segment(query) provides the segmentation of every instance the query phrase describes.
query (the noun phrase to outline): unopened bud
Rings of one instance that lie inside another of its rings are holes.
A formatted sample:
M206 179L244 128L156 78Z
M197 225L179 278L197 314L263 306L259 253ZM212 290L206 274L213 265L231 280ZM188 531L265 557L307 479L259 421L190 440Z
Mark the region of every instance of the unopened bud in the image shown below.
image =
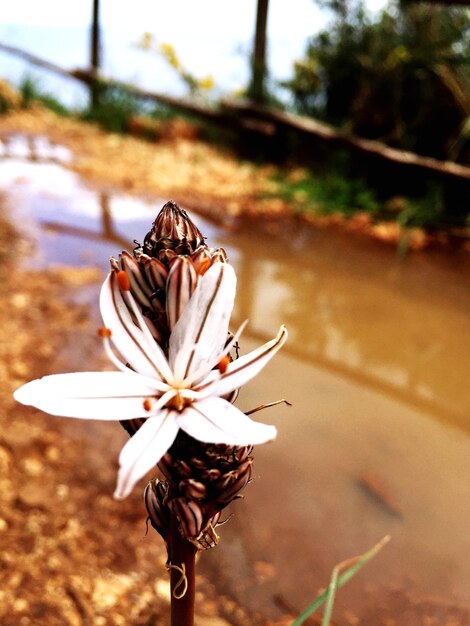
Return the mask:
M141 267L137 260L124 250L119 256L122 269L126 274L129 284L129 289L134 297L142 307L150 308L151 304L150 298L152 293L152 291L145 278L141 270ZM121 290L126 291L121 285L121 280L118 272L118 278Z
M174 498L169 502L169 506L173 514L177 517L182 535L187 538L197 537L202 530L203 522L203 512L201 506L193 500L188 500L185 498Z
M153 528L166 540L170 529L170 517L168 509L166 505L166 501L168 490L168 483L154 479L148 483L144 493L144 501L148 514L148 518Z
M181 209L175 202L169 201L164 206L155 220L151 229L144 239L143 251L150 256L156 257L161 249L170 249L175 251L176 247L181 254L190 254L195 251L198 247L204 244L204 239L199 230L190 219L185 210Z
M224 263L227 262L227 255L224 249L222 248L217 248L219 249L212 250L211 253L211 262L212 266L215 263L220 262Z
M173 262L168 276L166 288L166 310L169 329L172 330L181 315L197 285L197 275L193 265L189 257L185 256L179 256Z
M195 499L202 499L206 496L207 490L206 486L201 482L194 479L185 479L180 481L178 485L179 490L185 497Z
M166 282L168 275L168 270L162 262L155 258L149 257L146 255L140 255L145 258L139 260L143 264L144 270L150 284L155 291L160 290L165 288Z

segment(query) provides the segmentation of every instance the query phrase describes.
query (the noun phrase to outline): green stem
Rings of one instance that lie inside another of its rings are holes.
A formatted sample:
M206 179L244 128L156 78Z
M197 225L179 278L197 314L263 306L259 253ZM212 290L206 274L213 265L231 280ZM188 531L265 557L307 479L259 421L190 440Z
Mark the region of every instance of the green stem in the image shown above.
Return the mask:
M171 606L171 626L194 626L195 577L195 557L197 550L187 539L183 538L178 528L178 523L174 516L172 516L171 523L171 531L169 539Z

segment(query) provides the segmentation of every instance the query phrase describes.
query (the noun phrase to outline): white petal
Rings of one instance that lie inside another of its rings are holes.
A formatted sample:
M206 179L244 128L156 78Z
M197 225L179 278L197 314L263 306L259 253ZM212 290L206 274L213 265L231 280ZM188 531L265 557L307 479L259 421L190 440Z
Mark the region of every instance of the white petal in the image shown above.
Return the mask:
M162 350L154 340L150 341L134 322L123 299L118 287L114 272L110 272L102 287L100 297L100 310L105 326L110 329L112 333L111 340L125 359L137 372L154 378L167 379L172 375Z
M199 368L199 370L193 370L190 376L183 381L184 385L189 386L198 386L194 384L203 379L205 383L209 380L214 380L219 378L220 374L218 370L211 370L210 374L207 374L207 365L203 368ZM232 335L230 341L226 343L220 356L218 362L224 356L229 354L229 353L234 347L241 335L249 320L245 320L238 329L234 335ZM214 365L217 365L217 360Z
M125 498L132 490L137 481L143 476L156 464L169 448L175 439L178 432L178 427L175 420L175 411L165 410L148 419L126 444L121 451L120 458L120 467L117 485L114 496L119 499Z
M23 404L33 406L53 415L86 419L115 420L123 420L149 416L142 403L146 398L155 396L155 388L150 385L147 380L135 373L109 372L85 372L54 375L31 381L18 389L14 394L14 399Z
M224 443L228 445L245 445L266 443L276 437L276 427L253 421L237 408L222 398L211 397L196 402L189 406L176 416L176 422L185 432L194 438L207 443Z
M287 331L285 326L281 326L277 336L272 340L267 343L230 363L223 374L210 373L205 382L195 386L196 390L204 395L213 395L222 396L240 387L259 373L261 370L284 344L287 338Z
M171 334L169 345L169 361L174 374L175 380L180 382L188 376L206 366L206 372L210 371L220 358L227 339L228 327L231 313L233 308L236 286L236 277L233 268L225 263L215 263L203 276L200 281Z

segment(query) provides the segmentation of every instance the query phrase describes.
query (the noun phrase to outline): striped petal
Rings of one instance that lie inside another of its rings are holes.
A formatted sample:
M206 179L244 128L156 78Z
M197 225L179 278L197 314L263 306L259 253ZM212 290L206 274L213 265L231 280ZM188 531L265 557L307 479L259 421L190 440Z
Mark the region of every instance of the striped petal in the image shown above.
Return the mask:
M197 276L196 271L192 262L187 256L180 256L175 259L171 266L166 285L166 305L167 317L170 330L173 329L189 301L197 285Z
M133 295L135 296L141 306L151 308L151 300L152 290L147 284L143 276L139 263L127 251L123 251L119 256L122 268L126 273L129 280Z
M178 429L175 419L176 411L163 410L147 420L125 445L121 451L119 460L120 464L117 485L114 496L119 499L125 498L132 490L137 481L145 475L161 458L172 444L176 437Z
M237 408L222 398L216 397L209 397L194 403L176 416L176 422L185 432L197 440L209 443L244 446L265 443L275 438L277 432L275 427L253 421Z
M165 356L163 352L151 335L147 336L135 323L120 292L115 273L111 272L106 279L102 287L100 297L100 310L105 326L112 331L112 341L124 358L131 366L136 371L147 376L162 379L170 380L172 375ZM129 291L129 297L133 298Z
M205 367L208 373L217 362L223 353L224 346L226 342L230 317L233 308L236 286L236 278L234 270L230 265L223 263L217 263L210 268L199 281L198 285L171 334L169 345L169 360L176 381L182 381L193 373Z
M242 386L258 374L261 370L284 344L288 334L285 326L281 326L277 336L269 342L228 364L224 373L214 371L200 384L193 388L204 396L209 395L222 396Z
M31 381L15 391L14 398L19 402L26 405L35 407L53 415L76 418L106 420L124 420L149 416L144 407L144 402L147 398L155 396L155 388L139 375L131 372L127 373L119 372L85 372L54 375Z

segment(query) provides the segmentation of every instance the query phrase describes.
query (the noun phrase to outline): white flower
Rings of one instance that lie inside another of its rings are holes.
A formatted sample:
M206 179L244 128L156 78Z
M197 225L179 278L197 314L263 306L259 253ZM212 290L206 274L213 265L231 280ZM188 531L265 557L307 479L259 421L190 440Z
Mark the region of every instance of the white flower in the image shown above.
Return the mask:
M207 443L234 445L261 444L273 439L276 434L276 427L255 422L222 397L241 386L257 374L285 342L288 332L282 326L277 337L255 350L231 362L224 358L241 332L226 346L228 326L235 296L236 278L232 267L225 263L216 263L202 277L170 336L168 358L152 336L136 302L114 271L106 279L101 290L100 307L105 326L102 334L109 357L120 372L89 372L52 375L27 383L14 393L15 400L55 415L87 419L119 420L149 418L124 446L120 455L120 467L115 497L125 498L140 478L156 464L173 443L180 428L194 438Z

